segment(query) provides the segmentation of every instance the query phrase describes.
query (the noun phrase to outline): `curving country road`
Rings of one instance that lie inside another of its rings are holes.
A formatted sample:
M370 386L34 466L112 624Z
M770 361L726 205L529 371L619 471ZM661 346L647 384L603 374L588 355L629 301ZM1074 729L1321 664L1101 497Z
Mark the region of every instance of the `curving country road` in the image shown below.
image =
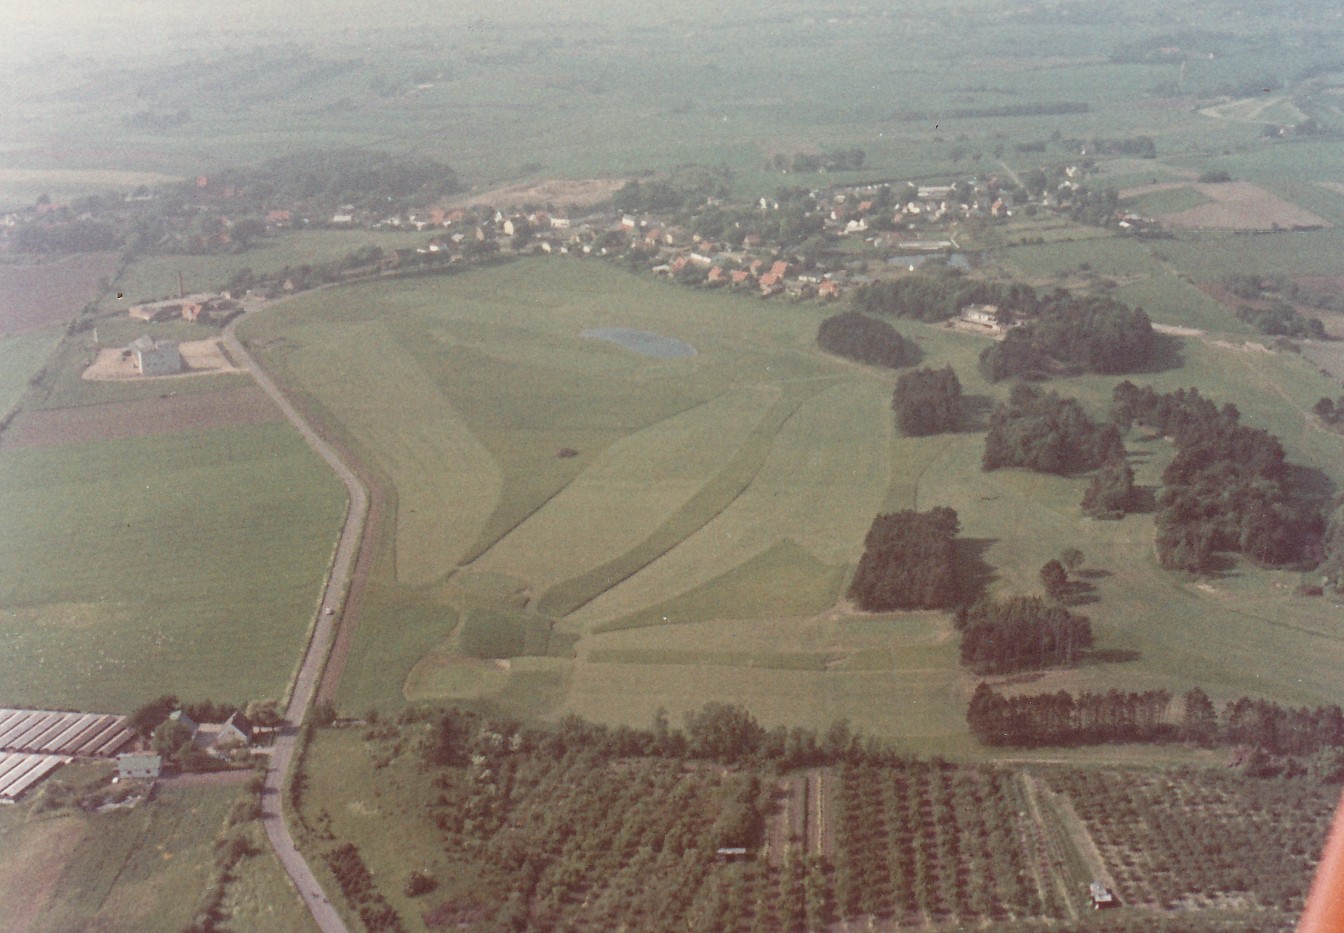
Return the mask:
M222 341L239 366L248 371L296 429L344 483L349 497L348 509L322 596L321 609L293 685L281 730L273 748L262 797L262 818L268 840L322 933L349 933L346 924L331 904L296 845L282 816L282 791L296 748L299 727L314 701L322 672L344 610L351 576L364 531L369 505L368 492L355 473L305 420L237 339L233 330L237 322L260 306L245 303L245 313L225 328Z

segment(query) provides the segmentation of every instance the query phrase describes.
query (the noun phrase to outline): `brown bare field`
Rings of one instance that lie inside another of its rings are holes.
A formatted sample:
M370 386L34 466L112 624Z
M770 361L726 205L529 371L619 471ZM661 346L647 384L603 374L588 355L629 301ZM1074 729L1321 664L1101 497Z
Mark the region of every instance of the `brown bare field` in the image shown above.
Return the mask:
M163 396L156 398L71 408L21 412L0 437L0 448L34 447L114 440L237 425L282 421L281 413L259 387L246 386L225 391Z
M1179 182L1166 182L1125 189L1119 193L1122 199L1182 187L1190 187L1214 202L1160 216L1163 225L1182 228L1252 231L1306 227L1328 227L1333 226L1323 218L1280 198L1249 182L1233 182L1210 184Z
M70 320L87 303L97 297L99 278L110 277L115 271L118 257L113 252L71 256L54 262L0 265L0 334L20 332Z
M453 200L446 206L455 207L495 206L500 207L550 203L557 206L572 205L586 207L606 201L625 184L625 179L596 178L592 179L550 179L519 183L498 188L464 199Z
M15 831L18 840L6 839L14 848L0 867L0 903L6 904L5 929L11 933L29 933L52 898L65 866L65 855L77 846L85 835L85 827L77 819L59 818Z
M184 373L162 376L143 376L136 369L133 358L121 348L101 348L94 362L82 374L83 379L93 381L152 380L170 380L193 376L241 372L225 354L217 339L182 342L179 348L185 368Z

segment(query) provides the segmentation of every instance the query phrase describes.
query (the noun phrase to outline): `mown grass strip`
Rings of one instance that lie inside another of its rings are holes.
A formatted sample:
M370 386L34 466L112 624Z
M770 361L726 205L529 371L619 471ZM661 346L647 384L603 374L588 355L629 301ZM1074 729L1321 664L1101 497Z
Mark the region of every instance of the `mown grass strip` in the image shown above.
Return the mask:
M536 607L540 613L555 618L563 618L630 577L709 523L745 491L765 463L776 433L808 398L834 385L829 379L786 384L783 396L750 434L733 460L667 521L636 547L588 572L552 587L538 599Z

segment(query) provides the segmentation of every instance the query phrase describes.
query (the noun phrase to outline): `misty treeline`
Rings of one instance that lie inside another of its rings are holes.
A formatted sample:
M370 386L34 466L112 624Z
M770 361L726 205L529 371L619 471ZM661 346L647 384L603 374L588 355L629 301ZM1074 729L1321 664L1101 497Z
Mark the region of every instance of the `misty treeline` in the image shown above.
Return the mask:
M982 682L977 688L967 710L967 723L973 735L986 744L1005 746L1060 746L1130 742L1188 742L1204 746L1253 746L1274 755L1309 756L1326 749L1344 748L1344 713L1338 705L1292 708L1268 700L1244 697L1227 702L1220 711L1201 688L1192 688L1174 703L1172 694L1164 690L1129 692L1116 690L1074 693L1064 690L1043 693L1007 695Z
M458 175L450 166L431 158L353 149L305 151L250 166L228 168L128 200L120 195L93 195L73 200L67 205L47 205L39 219L15 227L9 235L13 251L40 254L125 250L135 253L177 253L200 254L244 251L267 233L267 213L280 209L310 216L315 223L325 223L337 212L376 212L379 218L428 204L462 189Z

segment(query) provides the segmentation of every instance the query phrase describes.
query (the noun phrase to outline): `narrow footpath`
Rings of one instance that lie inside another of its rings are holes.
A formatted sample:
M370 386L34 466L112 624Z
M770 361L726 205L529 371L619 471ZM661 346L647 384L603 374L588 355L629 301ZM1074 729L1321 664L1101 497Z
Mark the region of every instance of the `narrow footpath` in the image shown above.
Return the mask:
M344 483L349 497L349 505L323 594L316 622L292 688L284 722L273 749L262 795L262 818L267 836L281 863L322 933L348 933L348 928L323 891L295 843L283 818L282 802L284 784L296 750L298 730L315 699L319 680L344 610L352 572L364 532L369 505L368 492L353 471L300 414L235 337L234 328L238 321L257 310L255 304L223 331L223 342L236 363L252 376L304 438Z

